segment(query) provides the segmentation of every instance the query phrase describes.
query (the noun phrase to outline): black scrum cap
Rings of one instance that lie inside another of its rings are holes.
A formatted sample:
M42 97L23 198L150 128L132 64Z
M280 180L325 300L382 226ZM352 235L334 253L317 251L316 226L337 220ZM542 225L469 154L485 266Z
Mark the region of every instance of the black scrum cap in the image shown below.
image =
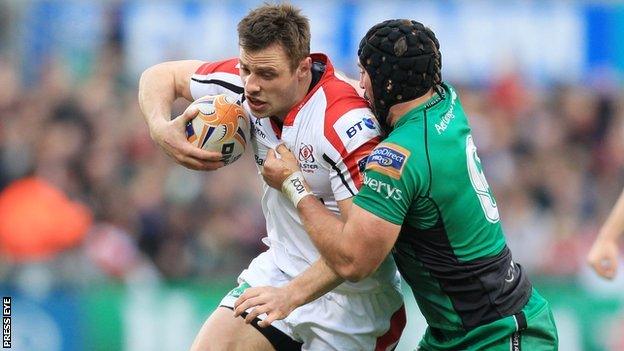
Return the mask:
M385 123L390 107L396 104L420 97L441 83L441 55L439 51L439 43L432 31L419 22L405 19L395 19L382 22L372 27L361 40L358 53L360 63L369 75L371 80L374 97L374 108L380 122Z

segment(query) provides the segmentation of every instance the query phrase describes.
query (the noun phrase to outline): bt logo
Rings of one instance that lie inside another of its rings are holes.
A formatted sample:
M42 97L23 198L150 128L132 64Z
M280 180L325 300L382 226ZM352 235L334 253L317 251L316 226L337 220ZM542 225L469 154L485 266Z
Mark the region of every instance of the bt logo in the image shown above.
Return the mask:
M373 130L376 128L375 124L372 118L368 117L364 117L363 119L355 124L347 130L347 134L349 138L351 138L356 135L359 131L363 130L363 125L367 128Z

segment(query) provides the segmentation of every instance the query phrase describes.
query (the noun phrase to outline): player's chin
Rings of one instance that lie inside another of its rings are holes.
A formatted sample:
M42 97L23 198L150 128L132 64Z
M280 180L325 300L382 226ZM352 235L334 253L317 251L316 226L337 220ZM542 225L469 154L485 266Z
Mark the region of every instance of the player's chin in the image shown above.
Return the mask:
M269 117L273 115L271 110L268 105L265 102L262 107L255 108L250 106L250 109L254 116L258 118L264 118Z

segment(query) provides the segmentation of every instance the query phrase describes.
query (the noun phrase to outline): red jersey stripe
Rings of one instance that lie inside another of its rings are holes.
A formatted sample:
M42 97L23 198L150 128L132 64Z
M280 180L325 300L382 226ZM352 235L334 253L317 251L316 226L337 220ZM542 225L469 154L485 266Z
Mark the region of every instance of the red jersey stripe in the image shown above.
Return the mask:
M367 158L372 151L381 141L381 137L375 137L360 146L346 157L342 159L346 166L357 189L361 189L360 188L363 182L363 169L360 169L360 162L365 158Z
M370 153L379 141L379 138L372 139L361 146L353 154L357 154L357 156L348 155L346 148L335 130L334 125L338 119L351 110L362 108L368 108L367 102L357 94L355 90L347 83L336 78L336 80L329 83L323 88L327 99L327 104L324 125L324 136L335 149L340 153L353 181L358 189L361 185L362 181L362 175L358 168L358 161L364 156L363 152L356 152L366 145L366 154Z
M233 58L228 60L213 62L208 62L201 65L194 74L204 75L217 72L229 73L239 75L239 70L236 66L238 65L238 58Z
M327 56L319 53L315 53L310 55L313 62L321 62L326 65L325 70L321 78L317 83L306 95L299 103L292 108L286 116L284 120L284 126L292 126L295 118L298 113L309 100L315 93L321 87L325 88L326 83L332 79L339 80L334 74L334 69L332 64Z

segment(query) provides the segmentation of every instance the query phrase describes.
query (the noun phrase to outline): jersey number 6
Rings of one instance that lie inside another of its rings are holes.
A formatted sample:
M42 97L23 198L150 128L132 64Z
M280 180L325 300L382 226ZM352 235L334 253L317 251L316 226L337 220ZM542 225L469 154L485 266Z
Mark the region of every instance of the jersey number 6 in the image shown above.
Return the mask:
M494 223L498 222L500 218L496 202L488 183L483 172L481 162L477 154L476 146L474 144L472 136L469 134L466 138L466 148L467 166L471 182L483 210L486 218L489 222Z

